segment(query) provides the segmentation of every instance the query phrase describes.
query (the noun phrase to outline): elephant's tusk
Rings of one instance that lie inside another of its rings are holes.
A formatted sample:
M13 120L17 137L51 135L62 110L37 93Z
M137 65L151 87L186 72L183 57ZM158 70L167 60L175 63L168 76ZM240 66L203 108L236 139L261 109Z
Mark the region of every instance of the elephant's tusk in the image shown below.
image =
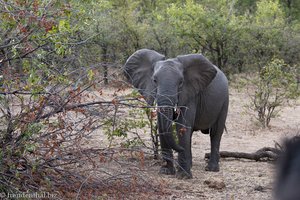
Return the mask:
M174 112L177 112L178 107L177 103L174 107Z

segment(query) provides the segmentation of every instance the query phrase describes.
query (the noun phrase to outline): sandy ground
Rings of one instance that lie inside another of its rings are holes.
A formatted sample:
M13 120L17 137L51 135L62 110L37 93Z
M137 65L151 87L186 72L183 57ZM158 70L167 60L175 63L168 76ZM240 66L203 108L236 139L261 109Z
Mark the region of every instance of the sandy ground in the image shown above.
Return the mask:
M206 172L204 169L206 165L204 154L210 151L210 147L209 136L196 131L193 136L193 166L192 171L193 175L193 179L187 180L179 180L173 176L159 175L158 173L160 166L150 161L146 163L146 174L151 177L157 180L166 182L169 185L167 189L172 195L153 197L153 199L190 199L237 200L235 199L259 200L272 199L272 191L274 176L274 165L270 162L258 162L241 159L221 159L220 164L220 172ZM300 102L293 102L291 106L285 106L278 117L271 120L271 129L263 129L258 126L252 116L246 112L245 104L249 104L250 99L246 93L235 89L230 89L230 105L227 123L227 128L228 132L224 134L221 143L221 151L230 151L247 152L251 153L263 147L274 147L274 141L280 141L285 137L290 137L300 132ZM208 182L217 182L212 185L221 185L219 189L213 188L209 186ZM96 143L102 142L103 138L97 137ZM146 135L145 138L150 140L150 136Z
M257 200L272 199L272 191L274 176L274 165L269 162L258 162L241 159L240 160L230 159L221 159L220 164L220 172L206 172L204 169L206 165L204 158L204 154L210 151L210 146L209 137L199 132L195 132L193 136L193 167L192 171L193 175L193 180L178 180L173 177L166 178L170 182L170 186L180 194L173 195L172 199L210 199L217 200L238 199ZM278 117L272 120L270 129L262 129L257 126L251 116L245 110L245 105L249 103L249 98L245 93L232 89L230 93L230 105L227 123L227 127L228 133L224 133L221 144L221 151L232 151L247 152L251 153L263 147L274 147L274 141L280 141L285 137L290 137L300 132L300 106L299 102L290 107L284 107ZM205 182L214 181L218 184L225 184L225 187L221 189L210 188ZM155 175L156 168L152 174Z

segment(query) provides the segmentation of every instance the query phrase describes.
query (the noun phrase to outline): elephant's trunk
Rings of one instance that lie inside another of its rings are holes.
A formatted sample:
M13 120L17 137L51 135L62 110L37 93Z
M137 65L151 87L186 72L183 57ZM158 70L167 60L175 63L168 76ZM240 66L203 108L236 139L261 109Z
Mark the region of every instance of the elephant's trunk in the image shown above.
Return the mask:
M159 111L158 112L158 122L159 132L162 136L168 146L178 152L180 152L184 151L184 148L177 144L173 135L173 130L172 123L174 111L172 107L160 107Z

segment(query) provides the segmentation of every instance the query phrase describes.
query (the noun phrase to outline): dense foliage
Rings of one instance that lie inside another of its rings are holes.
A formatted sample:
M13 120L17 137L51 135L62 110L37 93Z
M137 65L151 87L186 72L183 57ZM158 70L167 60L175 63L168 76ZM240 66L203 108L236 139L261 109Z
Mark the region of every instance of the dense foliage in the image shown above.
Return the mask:
M46 192L60 188L60 195L64 194L64 185L71 185L71 190L78 196L82 187L81 182L88 183L86 175L75 170L74 165L90 161L98 155L110 155L91 150L78 150L82 147L80 141L98 128L103 128L112 138L117 135L127 135L123 131L135 127L145 127L144 120L133 126L128 120L121 120L120 124L126 128L116 127L116 118L119 105L130 106L137 103L124 103L124 97L116 97L114 101L96 100L91 103L85 103L85 99L91 99L90 90L97 91L99 96L107 83L116 83L120 67L133 52L142 48L153 49L169 57L190 53L202 53L223 70L230 78L232 74L253 72L257 73L260 81L257 87L262 89L253 95L259 111L259 100L270 85L280 89L280 96L289 97L282 89L291 83L294 89L299 84L300 58L300 0L168 0L87 0L83 1L73 0L0 0L0 147L0 192L37 191L42 187ZM150 113L147 109L153 140L157 141ZM93 178L91 190L95 189L94 185L103 186ZM269 75L273 78L270 83L266 79ZM139 98L130 98L134 102L139 102ZM97 110L97 115L90 114ZM87 159L86 154L93 155Z
M1 66L10 66L19 71L25 70L33 62L35 67L61 70L67 66L75 69L95 66L109 67L124 63L125 59L136 50L142 48L154 49L170 57L175 55L196 52L205 54L215 64L229 73L241 72L260 69L274 57L282 59L291 66L299 64L299 33L300 3L295 0L243 0L229 1L225 0L179 1L136 1L130 0L122 1L118 0L84 1L22 1L1 1Z

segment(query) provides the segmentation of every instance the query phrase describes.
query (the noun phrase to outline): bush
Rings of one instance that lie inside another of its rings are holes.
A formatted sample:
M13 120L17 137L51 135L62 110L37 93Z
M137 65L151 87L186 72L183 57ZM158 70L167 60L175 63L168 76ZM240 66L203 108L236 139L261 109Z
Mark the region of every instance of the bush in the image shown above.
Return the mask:
M0 92L0 194L6 195L11 194L33 194L41 191L62 198L73 199L89 195L87 199L92 199L92 196L99 196L108 195L121 200L124 194L133 196L135 192L148 193L155 192L160 185L149 184L146 176L138 168L143 168L146 156L154 156L141 148L127 148L145 145L138 131L148 126L154 129L150 131L157 142L157 135L151 111L139 97L127 97L114 95L113 100L102 100L98 101L94 98L103 98L101 89L88 90L95 83L74 89L67 85L58 91L53 87L50 92L42 91L38 92L10 89L11 83L6 78L10 74L6 74ZM90 144L93 139L93 132L100 130L100 137L107 137L111 140L121 137L127 140L114 148L107 148L108 144L104 142L96 145ZM126 118L120 117L121 114L130 117ZM145 111L148 115L148 119L145 119ZM159 154L157 148L155 155ZM134 165L134 173L131 171Z
M260 123L263 127L269 127L270 120L276 116L280 110L279 108L289 100L287 99L293 99L299 97L299 92L297 86L296 69L284 63L284 61L279 59L274 59L264 67L262 69L257 76L252 82L254 84L255 90L252 96L251 95L252 101L250 108L257 113L257 118Z

